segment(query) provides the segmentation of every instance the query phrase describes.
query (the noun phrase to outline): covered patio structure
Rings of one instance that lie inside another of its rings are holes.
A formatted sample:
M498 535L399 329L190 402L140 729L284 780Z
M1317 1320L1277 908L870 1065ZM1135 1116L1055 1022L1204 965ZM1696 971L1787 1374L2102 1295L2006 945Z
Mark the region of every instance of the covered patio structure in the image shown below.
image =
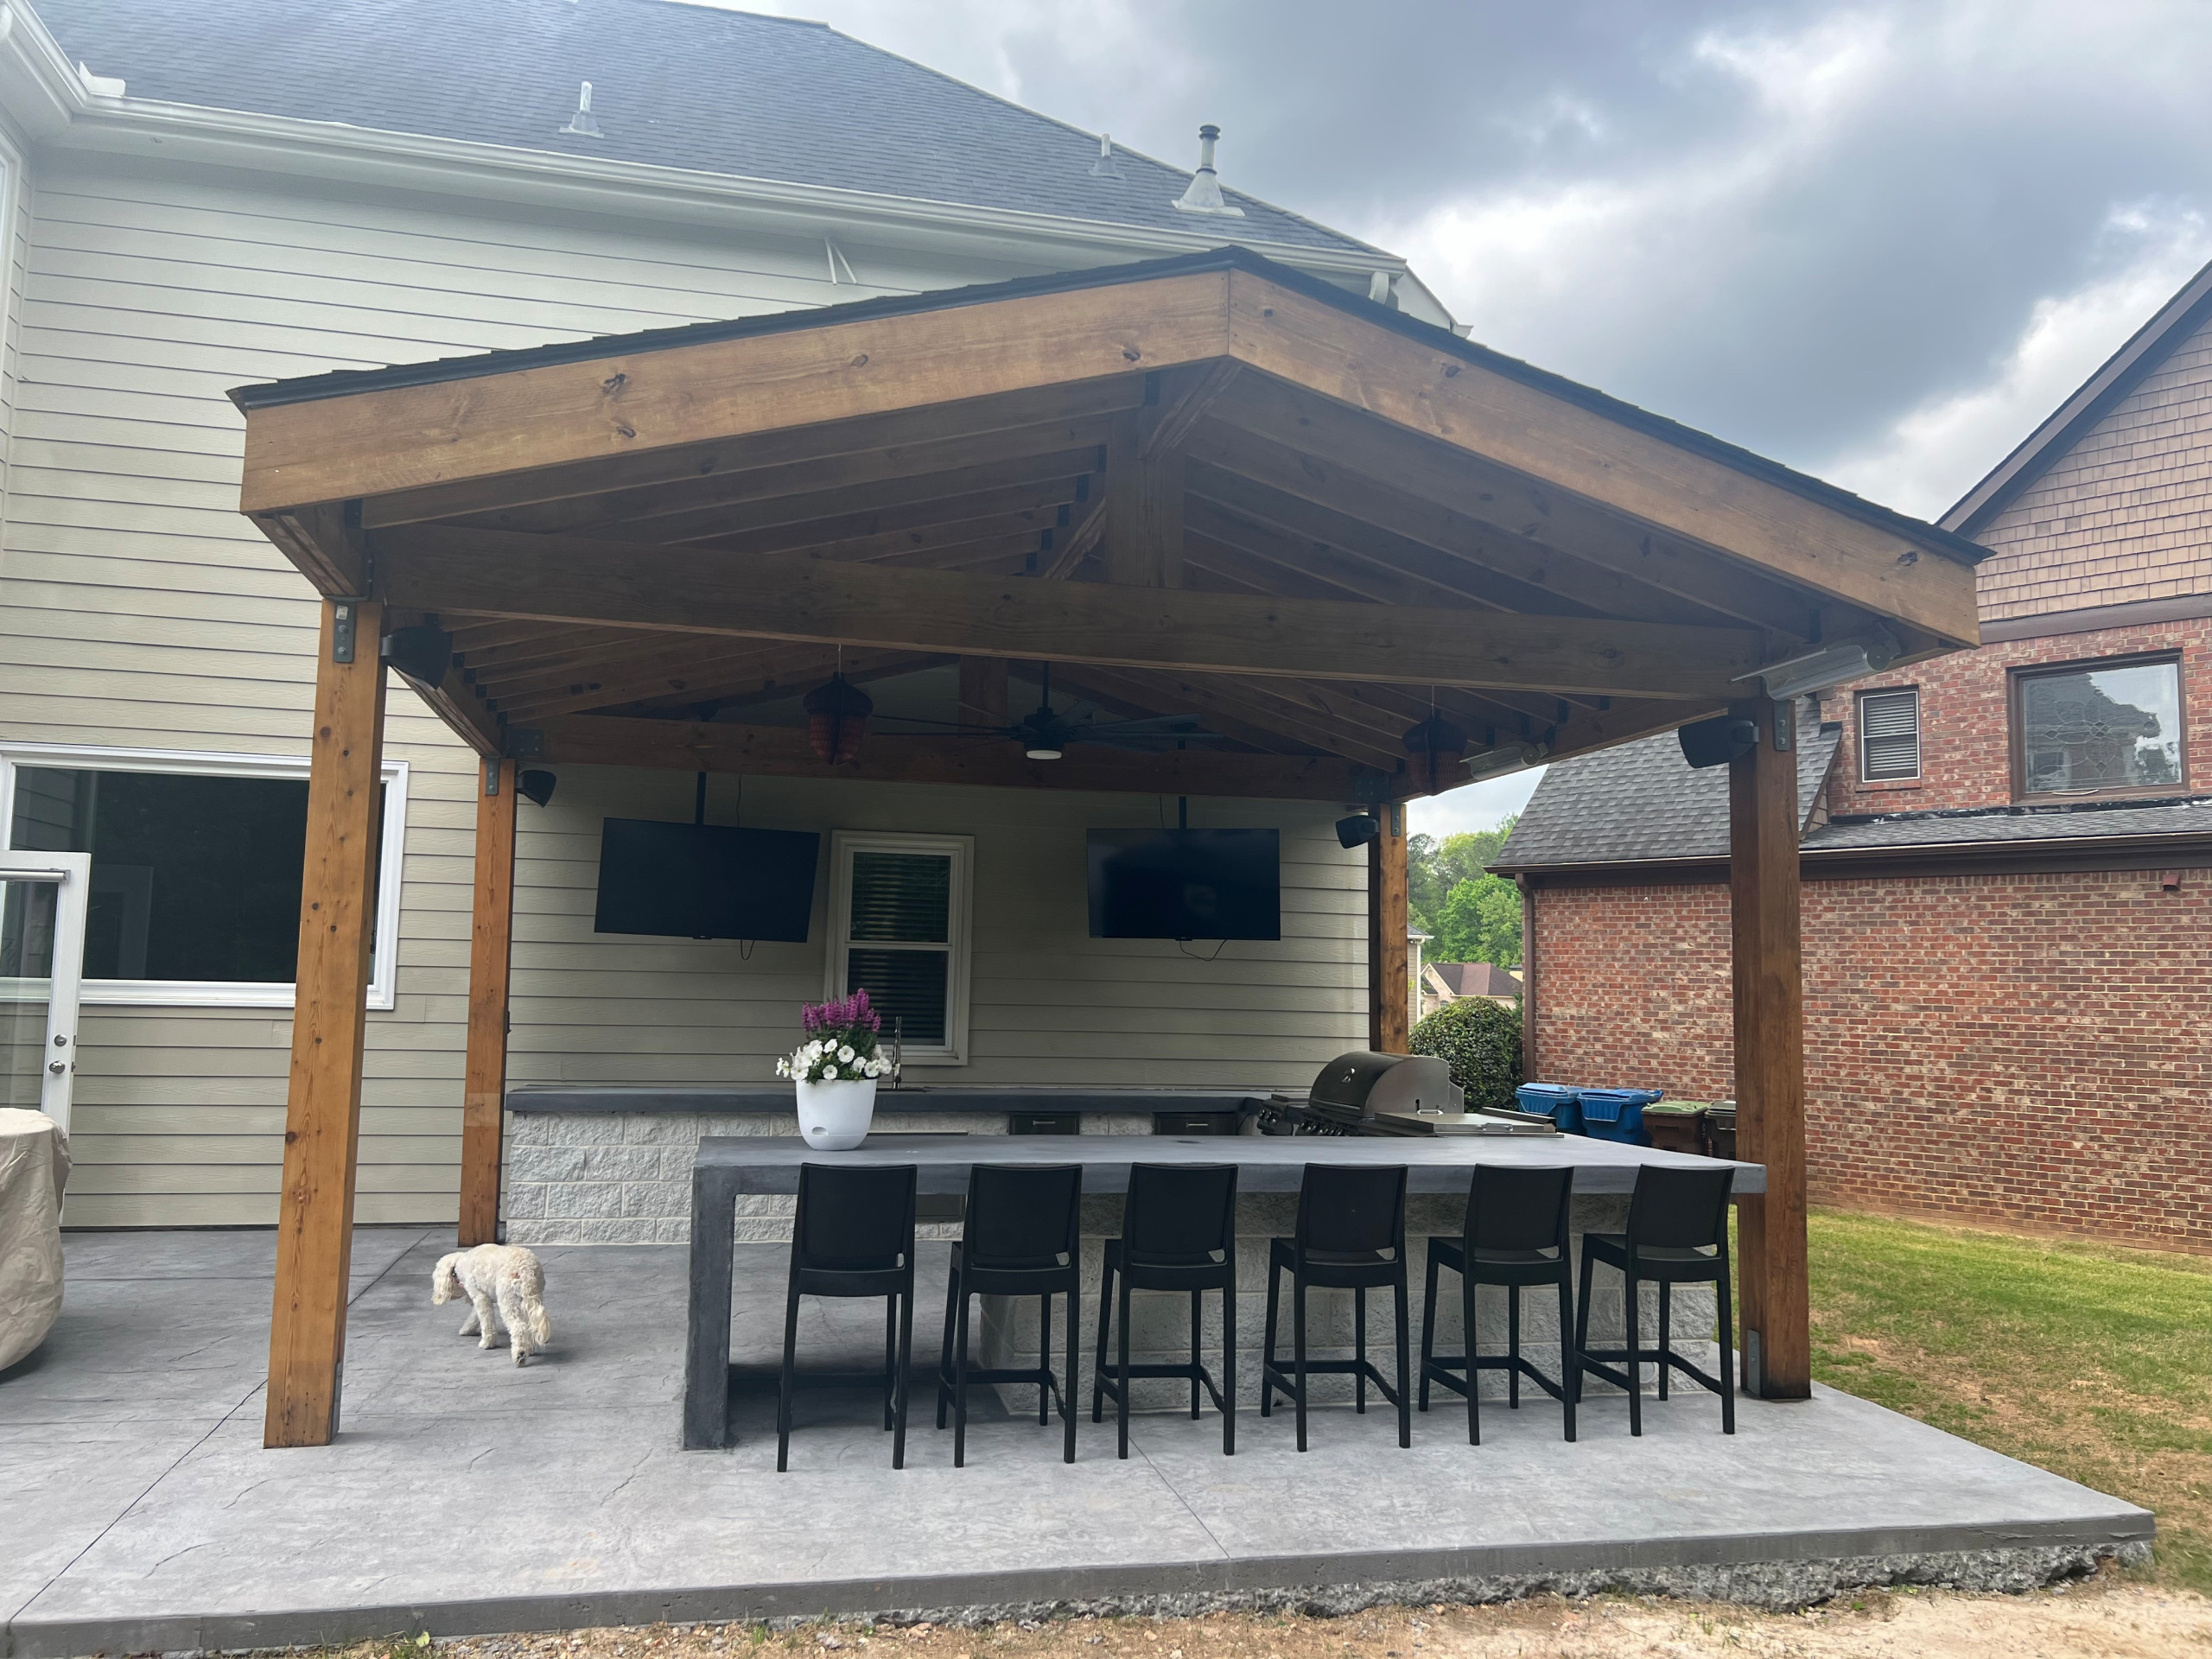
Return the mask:
M1739 1204L1745 1386L1772 1400L1808 1395L1795 756L1784 675L1758 672L1855 644L1908 662L1977 642L1971 543L1250 255L1230 250L1185 259L238 390L248 427L242 507L324 595L264 1444L321 1445L334 1434L345 1337L387 634L449 635L452 659L399 653L420 694L481 757L460 1228L463 1243L492 1238L497 1222L518 765L563 762L785 776L833 776L799 727L746 724L743 710L840 671L853 682L957 660L964 713L1004 723L1008 661L1051 663L1057 683L1127 715L1196 714L1218 744L1149 755L1074 750L1058 760L956 737L867 747L834 774L861 779L1365 804L1383 820L1370 850L1368 973L1373 1046L1406 1046L1406 798L1728 713L1756 727L1730 764L1739 1155L1768 1169L1766 1194Z

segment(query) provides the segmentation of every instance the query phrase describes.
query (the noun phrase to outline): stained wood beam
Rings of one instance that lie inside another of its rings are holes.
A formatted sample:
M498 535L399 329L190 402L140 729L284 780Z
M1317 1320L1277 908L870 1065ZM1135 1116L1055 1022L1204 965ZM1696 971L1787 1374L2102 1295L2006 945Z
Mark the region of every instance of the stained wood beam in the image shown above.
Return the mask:
M978 739L894 738L870 733L855 763L832 768L815 758L801 728L715 723L695 724L580 715L545 722L542 729L547 761L747 773L751 775L861 779L874 781L1334 801L1351 798L1355 766L1341 758L1187 751L1151 755L1080 746L1057 762L1030 761L1014 742Z
M1001 727L1010 722L1007 662L1001 658L964 657L958 659L957 715L962 722Z
M360 516L342 500L251 515L256 525L326 597L357 597L365 594L367 577Z
M1225 736L1239 737L1246 728L1271 733L1322 752L1341 755L1387 773L1396 772L1403 755L1395 739L1368 728L1346 724L1285 696L1255 695L1248 684L1212 677L1154 670L1142 674L1092 664L1075 668L1071 683L1094 686L1139 701L1155 700L1160 712L1198 714Z
M1369 679L1601 696L1728 696L1732 680L1767 659L1756 632L1605 620L1536 618L1064 582L1045 582L855 566L784 554L709 560L686 550L418 525L372 537L379 585L391 602L415 607L602 626L946 652L1308 678Z
M818 665L835 659L830 652L786 650L734 650L725 652L671 653L564 684L514 689L495 701L511 727L553 715L614 707L643 702L693 703L711 701L732 686L754 683L767 674L817 671L825 677L830 670Z
M1097 491L1080 518L1065 532L1055 532L1052 547L1040 550L1037 576L1046 581L1066 581L1099 547L1104 536L1107 521L1105 491Z
M844 513L817 520L779 524L727 535L708 525L696 524L683 537L653 536L653 541L683 541L702 550L751 553L804 550L823 557L866 559L972 541L1023 530L1032 533L1058 525L1062 512L1089 493L1084 475L1073 474L1039 482L953 497L938 498L899 507Z
M1363 320L1251 272L1231 274L1230 310L1235 357L1250 368L1385 420L1399 429L1647 525L1878 613L1898 617L1959 645L1979 642L1974 570L1943 549L1936 532L1920 536L1856 515L1490 368Z
M377 650L384 607L356 601L353 661L335 661L334 603L324 601L318 652L282 1185L278 1195L276 1270L264 1422L265 1446L325 1446L337 1433L346 1319L375 879L386 676Z
M1163 373L1147 385L1147 401L1139 416L1138 449L1141 457L1181 450L1193 429L1234 382L1240 370L1234 359L1224 359Z
M1368 968L1370 1047L1377 1052L1402 1054L1408 1052L1410 1027L1410 972L1408 939L1409 888L1405 809L1394 801L1379 808L1382 830L1368 846Z
M513 880L518 825L517 766L512 760L488 760L480 766L477 789L469 984L463 1085L461 1165L457 1243L461 1249L498 1241L508 1039L513 912Z
M1756 722L1759 737L1750 752L1730 764L1730 854L1735 1076L1739 1157L1766 1166L1765 1192L1737 1201L1744 1387L1753 1395L1769 1399L1803 1399L1810 1391L1799 830L1796 753L1774 747L1775 704L1761 697L1731 710Z
M1175 682L1143 673L1079 664L1055 666L1055 683L1123 716L1134 718L1198 714L1207 728L1223 736L1269 753L1344 753L1326 743L1239 716L1222 702L1204 709L1195 708L1190 697L1179 695Z
M440 683L434 686L408 677L404 683L443 723L480 756L497 756L504 749L495 712L490 708L482 694L457 661L448 666Z
M1200 489L1186 503L1186 559L1262 591L1403 605L1425 605L1455 609L1494 610L1503 607L1473 598L1460 589L1352 556L1330 542L1295 537L1277 528L1240 517L1209 498Z
M662 718L686 716L686 712L702 703L713 702L718 718L734 710L798 697L841 669L848 680L859 686L943 665L951 659L941 656L914 653L834 653L822 651L808 659L792 658L779 662L772 675L754 674L725 682L710 678L678 699L639 699L631 702L594 704L591 712L634 714Z

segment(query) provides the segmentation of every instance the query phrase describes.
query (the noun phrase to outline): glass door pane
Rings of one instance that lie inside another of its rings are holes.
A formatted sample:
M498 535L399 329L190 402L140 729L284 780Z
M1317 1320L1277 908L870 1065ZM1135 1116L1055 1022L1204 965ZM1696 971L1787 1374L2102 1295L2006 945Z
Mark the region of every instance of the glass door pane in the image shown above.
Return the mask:
M54 963L61 887L58 881L8 878L0 874L0 1106L36 1109L41 1107L52 1061L48 1057ZM57 1056L66 1067L68 1056Z

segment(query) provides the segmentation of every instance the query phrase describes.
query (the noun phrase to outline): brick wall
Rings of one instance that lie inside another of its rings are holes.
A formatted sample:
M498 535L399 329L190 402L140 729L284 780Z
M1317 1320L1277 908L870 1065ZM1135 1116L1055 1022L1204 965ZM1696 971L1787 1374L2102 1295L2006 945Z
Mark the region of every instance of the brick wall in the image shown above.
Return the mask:
M2027 666L2091 661L2148 652L2178 651L2182 658L2186 786L2196 792L2212 792L2212 617L2165 624L2145 625L1993 644L1839 688L1823 696L1822 718L1841 721L1845 728L1843 747L1830 781L1829 811L1837 815L1999 805L2012 800L2007 699L2009 671ZM1916 685L1921 694L1922 777L1916 780L1862 782L1855 702L1857 691Z
M2202 510L2212 478L2212 324L2182 341L2110 411L1975 537L1996 552L1979 569L1981 614L1985 621L2212 591L2212 540Z
M1814 1201L2117 1239L2212 1248L2212 872L2188 870L2179 893L2164 893L2155 871L1808 881L1803 894L1809 1176ZM1656 1086L1688 1099L1732 1095L1727 889L1721 885L1541 889L1536 900L1536 1074L1547 1080Z

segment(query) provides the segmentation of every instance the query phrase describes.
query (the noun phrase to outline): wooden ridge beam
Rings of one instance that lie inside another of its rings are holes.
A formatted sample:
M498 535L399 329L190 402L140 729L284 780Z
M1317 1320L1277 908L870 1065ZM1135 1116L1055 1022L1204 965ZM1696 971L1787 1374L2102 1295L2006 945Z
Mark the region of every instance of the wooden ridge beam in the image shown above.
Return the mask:
M741 552L812 551L823 557L867 559L1026 529L1032 533L1058 525L1066 510L1089 493L1085 475L1072 474L1046 480L965 495L936 498L906 506L849 512L815 521L783 524L734 534L709 528L680 537L653 537L655 543L680 543L705 551Z
M1726 699L1733 680L1767 659L1758 632L1608 620L1546 618L912 571L834 563L786 554L707 559L690 550L418 525L372 537L379 587L393 605L551 621L896 649L1303 678L1363 679L1610 696Z
M1395 772L1404 758L1395 734L1344 722L1285 697L1255 695L1247 684L1233 683L1217 677L1154 671L1141 675L1092 664L1076 668L1071 683L1094 686L1140 701L1156 701L1160 713L1198 715L1225 736L1238 736L1244 728L1272 733L1322 752L1341 755L1388 773Z
M541 729L546 761L876 781L1334 801L1352 799L1356 766L1341 758L1189 751L1149 755L1080 745L1055 762L1029 761L1014 741L986 739L898 738L870 733L855 763L831 767L814 755L801 728L653 721L605 715L576 715L546 722Z

